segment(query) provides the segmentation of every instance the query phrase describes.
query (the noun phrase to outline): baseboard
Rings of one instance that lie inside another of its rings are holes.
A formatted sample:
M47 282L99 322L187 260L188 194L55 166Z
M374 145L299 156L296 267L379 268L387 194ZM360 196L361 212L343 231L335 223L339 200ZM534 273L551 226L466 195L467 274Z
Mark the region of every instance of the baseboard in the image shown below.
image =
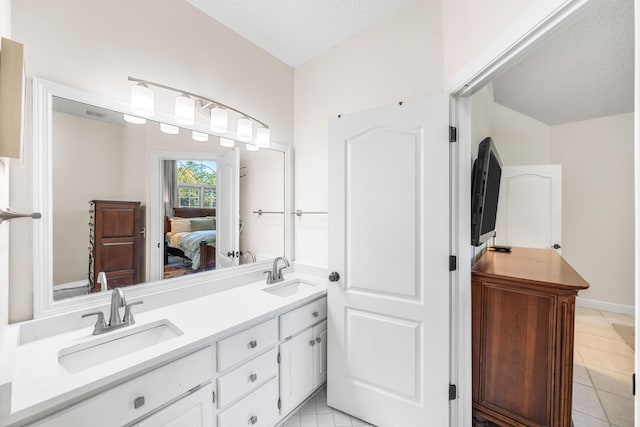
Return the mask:
M635 307L633 306L612 303L600 301L584 299L577 296L576 301L576 306L581 307L590 308L629 315L635 315Z
M78 281L55 285L53 287L54 291L58 290L62 290L78 288L87 287L89 286L89 283L87 279L83 279L85 280L80 280Z

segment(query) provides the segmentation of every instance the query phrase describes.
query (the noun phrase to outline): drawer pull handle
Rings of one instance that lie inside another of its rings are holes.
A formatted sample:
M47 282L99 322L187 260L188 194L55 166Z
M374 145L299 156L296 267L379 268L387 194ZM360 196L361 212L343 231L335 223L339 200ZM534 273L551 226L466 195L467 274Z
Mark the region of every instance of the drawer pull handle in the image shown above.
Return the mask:
M135 398L134 403L134 408L137 409L141 407L145 404L145 400L144 396L140 396L140 397Z
M250 383L251 382L255 382L257 379L257 374L254 373L249 376Z
M257 416L253 415L255 416L252 416L249 420L252 425L256 424L258 421L258 420Z
M315 340L312 340L309 342L310 346L315 346L316 342Z
M255 340L251 340L253 341L250 341L248 345L249 345L250 349L251 347L252 349L257 347L257 341Z
M312 313L313 317L317 318L319 316L319 312L315 311Z
M322 339L321 337L317 337L316 340L317 343L319 343L323 340Z

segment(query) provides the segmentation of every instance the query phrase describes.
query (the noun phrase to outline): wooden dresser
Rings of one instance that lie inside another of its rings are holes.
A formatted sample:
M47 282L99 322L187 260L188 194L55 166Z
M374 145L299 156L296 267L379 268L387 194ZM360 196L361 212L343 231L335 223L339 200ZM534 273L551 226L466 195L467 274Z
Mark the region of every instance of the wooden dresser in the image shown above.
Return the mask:
M139 280L140 213L140 202L120 201L110 201L92 200L90 204L90 238L89 279L94 293L100 291L101 286L97 280L98 272L105 271L109 289L136 284Z
M511 253L487 251L472 268L472 368L473 386L472 393L474 426L526 426L571 427L575 296L589 285L558 253L550 249L513 248Z

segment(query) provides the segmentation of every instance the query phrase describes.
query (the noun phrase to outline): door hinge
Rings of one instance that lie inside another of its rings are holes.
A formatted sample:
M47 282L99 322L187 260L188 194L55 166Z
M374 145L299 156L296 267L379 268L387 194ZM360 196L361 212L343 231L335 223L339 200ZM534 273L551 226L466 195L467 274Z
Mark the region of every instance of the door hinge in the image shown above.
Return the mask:
M215 395L215 391L213 391L212 394L212 402L215 403L216 401Z
M280 408L281 410L281 398L279 398L278 401L277 405L279 410Z
M632 376L632 395L635 396L636 394L636 376L635 372Z
M449 142L457 142L457 128L452 126L449 126Z
M454 384L450 384L449 387L449 401L457 399L457 386Z
M457 268L457 257L452 255L449 258L449 271L455 271Z
M277 363L280 364L281 362L281 357L280 353L278 353L277 358Z

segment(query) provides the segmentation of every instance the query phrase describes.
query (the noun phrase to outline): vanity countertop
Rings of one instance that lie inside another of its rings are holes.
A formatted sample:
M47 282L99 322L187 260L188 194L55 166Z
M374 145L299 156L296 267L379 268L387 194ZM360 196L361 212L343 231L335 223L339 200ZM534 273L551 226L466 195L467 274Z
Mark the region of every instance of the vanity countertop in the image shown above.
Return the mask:
M326 294L327 285L324 279L300 273L289 274L284 283L300 280L315 285L294 295L283 297L262 291L270 286L263 281L234 288L137 314L135 327L165 319L181 330L183 334L152 346L75 373L69 373L58 363L58 351L97 338L92 335L93 327L79 329L19 345L17 340L19 324L10 326L5 335L15 343L15 348L0 349L0 359L13 361L11 389L11 401L10 414L0 425L8 425L47 414L99 392L141 373L211 344L220 338L259 323ZM6 355L13 352L13 357Z

